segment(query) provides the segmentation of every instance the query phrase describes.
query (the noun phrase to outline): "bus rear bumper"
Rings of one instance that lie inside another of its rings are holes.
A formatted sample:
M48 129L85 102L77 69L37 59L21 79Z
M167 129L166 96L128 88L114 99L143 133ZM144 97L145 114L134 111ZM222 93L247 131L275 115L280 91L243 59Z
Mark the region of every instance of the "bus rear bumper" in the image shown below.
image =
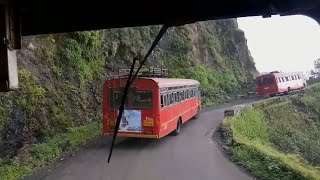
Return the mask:
M125 137L140 138L152 138L156 139L154 138L159 138L159 136L158 135L150 134L142 134L126 133L118 133L117 136L120 137ZM104 133L105 136L111 136L115 133Z

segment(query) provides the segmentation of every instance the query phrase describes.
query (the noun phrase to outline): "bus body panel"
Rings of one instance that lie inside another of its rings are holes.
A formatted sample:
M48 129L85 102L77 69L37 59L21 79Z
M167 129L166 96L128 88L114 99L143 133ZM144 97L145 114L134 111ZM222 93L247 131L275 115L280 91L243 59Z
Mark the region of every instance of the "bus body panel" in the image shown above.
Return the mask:
M283 82L279 82L278 84L279 88L279 92L284 92L288 91L288 88L292 89L290 90L295 90L300 89L305 86L304 81L303 79L296 79L298 80L294 80Z
M256 89L258 94L261 95L267 95L271 94L276 93L279 91L279 88L276 82L275 76L273 74L269 74L257 78L257 82L263 82L259 84L258 85Z
M131 131L125 130L121 131L122 128L121 123L119 132L118 130L118 135L124 137L153 138L160 138L172 132L176 127L178 118L181 117L183 123L195 116L200 109L201 104L200 99L200 95L190 98L178 103L171 104L166 107L161 107L162 104L160 92L160 88L170 88L170 79L165 80L161 79L157 79L158 82L151 78L137 78L132 84L130 88L130 92L145 91L152 91L152 107L148 108L136 108L132 103L136 97L128 95L128 102L125 109L128 112L134 111L140 113L138 117L141 117L141 130L135 131ZM115 125L118 114L118 108L114 107L111 107L110 101L113 99L113 103L118 102L117 107L121 104L117 100L121 97L117 94L118 99L116 98L114 93L122 92L126 83L126 79L115 79L106 81L103 87L103 133L106 135L112 135L114 132ZM177 85L192 85L195 81L181 80ZM113 97L108 97L111 93ZM124 122L127 122L125 117ZM164 87L160 87L161 84ZM177 82L176 78L174 81ZM123 123L123 118L121 120Z
M195 98L188 99L181 103L172 105L173 106L167 107L165 108L160 111L160 137L163 137L169 134L173 131L175 130L179 117L180 119L181 117L182 123L184 123L193 118L198 112L200 108L199 97L193 97Z
M133 132L125 132L119 131L118 133L119 135L123 134L123 136L127 135L129 137L134 137L135 134L140 134L139 137L144 137L141 135L145 134L149 137L148 135L153 134L158 134L159 130L158 126L159 122L159 110L159 106L155 106L159 103L159 91L156 84L152 81L147 79L141 79L141 80L133 82L131 89L152 91L152 101L153 107L149 108L144 108L126 107L125 110L135 110L140 111L141 115L141 133ZM115 80L111 80L106 82L104 88L104 121L103 119L104 124L103 128L104 134L113 134L114 130L115 123L118 115L118 109L109 109L109 98L108 94L110 89L120 89L124 88L127 79L117 79ZM153 122L154 126L151 126L150 122Z
M256 90L259 95L274 95L284 93L286 93L292 90L296 90L304 88L307 84L301 73L297 72L298 73L272 73L259 76L256 79Z

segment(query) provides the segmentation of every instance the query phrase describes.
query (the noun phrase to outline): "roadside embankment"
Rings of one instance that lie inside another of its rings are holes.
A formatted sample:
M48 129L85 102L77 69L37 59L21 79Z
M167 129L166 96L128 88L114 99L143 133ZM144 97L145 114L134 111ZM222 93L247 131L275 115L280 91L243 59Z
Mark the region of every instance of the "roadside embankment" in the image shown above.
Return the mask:
M0 179L5 180L18 179L31 174L37 170L43 167L59 160L65 154L69 152L73 152L84 145L88 141L101 134L101 125L98 123L92 123L87 125L79 127L69 129L67 133L60 134L53 137L44 141L44 143L39 144L30 146L26 146L24 149L20 149L17 156L13 159L1 162L0 163Z
M295 94L291 96L277 97L259 101L249 106L226 111L224 120L221 129L221 136L225 144L223 148L229 151L232 158L236 163L250 171L252 175L260 179L286 179L290 180L299 179L320 179L320 143L319 139L320 135L320 85L315 85L303 92Z

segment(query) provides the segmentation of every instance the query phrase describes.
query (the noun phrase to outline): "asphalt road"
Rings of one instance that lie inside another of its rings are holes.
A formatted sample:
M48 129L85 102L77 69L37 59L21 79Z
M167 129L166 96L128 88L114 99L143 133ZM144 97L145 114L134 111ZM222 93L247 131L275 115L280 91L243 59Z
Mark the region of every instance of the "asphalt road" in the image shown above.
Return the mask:
M73 156L57 163L50 168L48 168L33 176L25 179L67 180L71 180L75 179L80 180L247 180L252 178L236 166L228 159L223 154L217 144L212 138L214 132L223 118L223 113L225 109L235 105L235 102L202 112L199 119L189 121L183 125L181 133L177 136L168 136L159 140L142 139L118 139L114 151L110 164L107 163L107 156L109 151L110 141L109 137L99 138L93 143L78 152Z

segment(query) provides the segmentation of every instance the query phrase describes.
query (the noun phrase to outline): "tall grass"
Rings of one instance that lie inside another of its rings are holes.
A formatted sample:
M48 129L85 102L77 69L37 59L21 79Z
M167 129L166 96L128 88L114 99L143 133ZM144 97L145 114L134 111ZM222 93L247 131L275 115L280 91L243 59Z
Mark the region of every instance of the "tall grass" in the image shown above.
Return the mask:
M26 152L19 155L11 161L6 161L0 162L0 180L6 180L17 179L25 176L30 174L42 166L50 164L56 161L60 158L63 152L70 150L74 150L84 144L89 140L101 134L101 129L100 124L96 123L91 124L87 125L70 129L69 132L62 134L56 136L48 140L41 144L36 145L31 148Z
M320 168L314 163L309 162L312 158L316 162L319 155L318 149L319 145L315 142L314 136L320 129L309 118L308 127L304 125L307 123L303 120L308 117L301 114L289 100L271 99L257 103L253 108L245 110L240 116L225 119L223 125L231 127L235 144L231 147L231 151L236 162L250 170L255 177L268 180L281 179L287 180L320 179Z
M269 138L268 132L268 128L267 123L263 120L263 116L261 112L257 110L253 109L248 109L246 113L245 113L241 116L238 117L236 121L234 121L233 125L234 129L234 133L245 137L251 140L258 140L265 143L268 142L268 136Z

